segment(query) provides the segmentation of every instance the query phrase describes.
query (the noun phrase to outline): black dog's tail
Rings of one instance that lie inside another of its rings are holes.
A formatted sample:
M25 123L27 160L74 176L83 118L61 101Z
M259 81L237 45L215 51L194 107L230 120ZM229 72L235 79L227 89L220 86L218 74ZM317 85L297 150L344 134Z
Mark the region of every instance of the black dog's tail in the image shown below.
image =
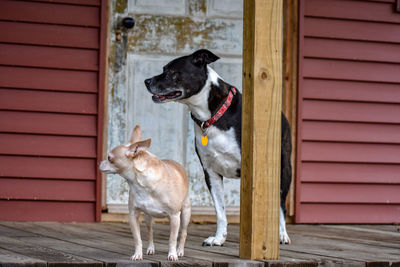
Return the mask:
M281 139L281 207L283 211L286 217L286 198L288 194L292 178L291 154L292 150L291 133L290 126L288 121L283 112L281 116L283 121L281 121L282 125L281 130L282 128Z

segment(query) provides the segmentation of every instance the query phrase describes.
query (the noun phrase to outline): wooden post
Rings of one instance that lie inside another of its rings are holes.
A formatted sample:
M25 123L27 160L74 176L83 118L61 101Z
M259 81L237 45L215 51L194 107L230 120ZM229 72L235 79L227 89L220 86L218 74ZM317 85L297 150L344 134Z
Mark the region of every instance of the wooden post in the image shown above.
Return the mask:
M287 215L286 222L294 223L295 207L296 206L295 199L295 188L296 184L295 180L296 174L296 148L297 126L297 89L298 67L298 8L298 1L288 0L283 0L284 20L284 27L283 62L284 66L283 93L284 96L283 101L283 110L290 124L291 128L292 152L291 162L292 166L292 182L287 200Z
M280 166L281 119L282 93L282 18L283 14L282 5L282 0L244 0L243 77L243 101L242 124L242 169L241 192L240 237L240 257L252 259L279 259Z

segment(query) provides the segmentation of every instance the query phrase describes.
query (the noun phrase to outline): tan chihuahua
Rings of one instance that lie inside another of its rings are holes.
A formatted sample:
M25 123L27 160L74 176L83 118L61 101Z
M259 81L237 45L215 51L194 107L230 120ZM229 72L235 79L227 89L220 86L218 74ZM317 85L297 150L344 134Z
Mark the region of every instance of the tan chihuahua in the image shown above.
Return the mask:
M191 209L188 191L188 180L185 170L181 164L171 160L161 160L147 151L150 146L151 138L141 142L141 130L139 126L136 126L131 136L128 144L118 146L112 149L108 155L108 159L101 162L100 169L103 173L118 174L127 180L129 187L129 221L134 240L135 251L130 260L141 260L143 259L139 220L140 211L143 211L147 226L149 243L146 254L151 255L155 253L153 238L153 218L169 217L170 221L170 232L168 260L176 261L179 257L183 257L184 253L184 246L191 214ZM178 249L176 249L178 233L181 224L181 234Z

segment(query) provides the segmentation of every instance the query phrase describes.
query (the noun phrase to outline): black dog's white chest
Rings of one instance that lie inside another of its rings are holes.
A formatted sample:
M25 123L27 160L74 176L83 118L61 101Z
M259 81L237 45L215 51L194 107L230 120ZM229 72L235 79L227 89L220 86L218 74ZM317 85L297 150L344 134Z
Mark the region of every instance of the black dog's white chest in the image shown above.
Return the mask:
M234 129L233 127L226 131L221 130L216 127L211 127L204 133L199 127L195 126L196 142L197 151L202 163L203 167L208 170L211 170L227 178L238 178L238 169L240 169L241 163L241 152ZM206 146L202 145L201 138L204 134L207 134L208 142Z

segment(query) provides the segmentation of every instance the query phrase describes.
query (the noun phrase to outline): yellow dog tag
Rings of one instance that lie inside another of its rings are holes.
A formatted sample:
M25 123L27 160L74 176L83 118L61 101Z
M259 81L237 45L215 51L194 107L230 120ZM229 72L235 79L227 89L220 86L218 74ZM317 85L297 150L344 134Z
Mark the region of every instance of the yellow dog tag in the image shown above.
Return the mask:
M208 137L206 136L202 136L201 141L203 146L206 146L208 142Z

